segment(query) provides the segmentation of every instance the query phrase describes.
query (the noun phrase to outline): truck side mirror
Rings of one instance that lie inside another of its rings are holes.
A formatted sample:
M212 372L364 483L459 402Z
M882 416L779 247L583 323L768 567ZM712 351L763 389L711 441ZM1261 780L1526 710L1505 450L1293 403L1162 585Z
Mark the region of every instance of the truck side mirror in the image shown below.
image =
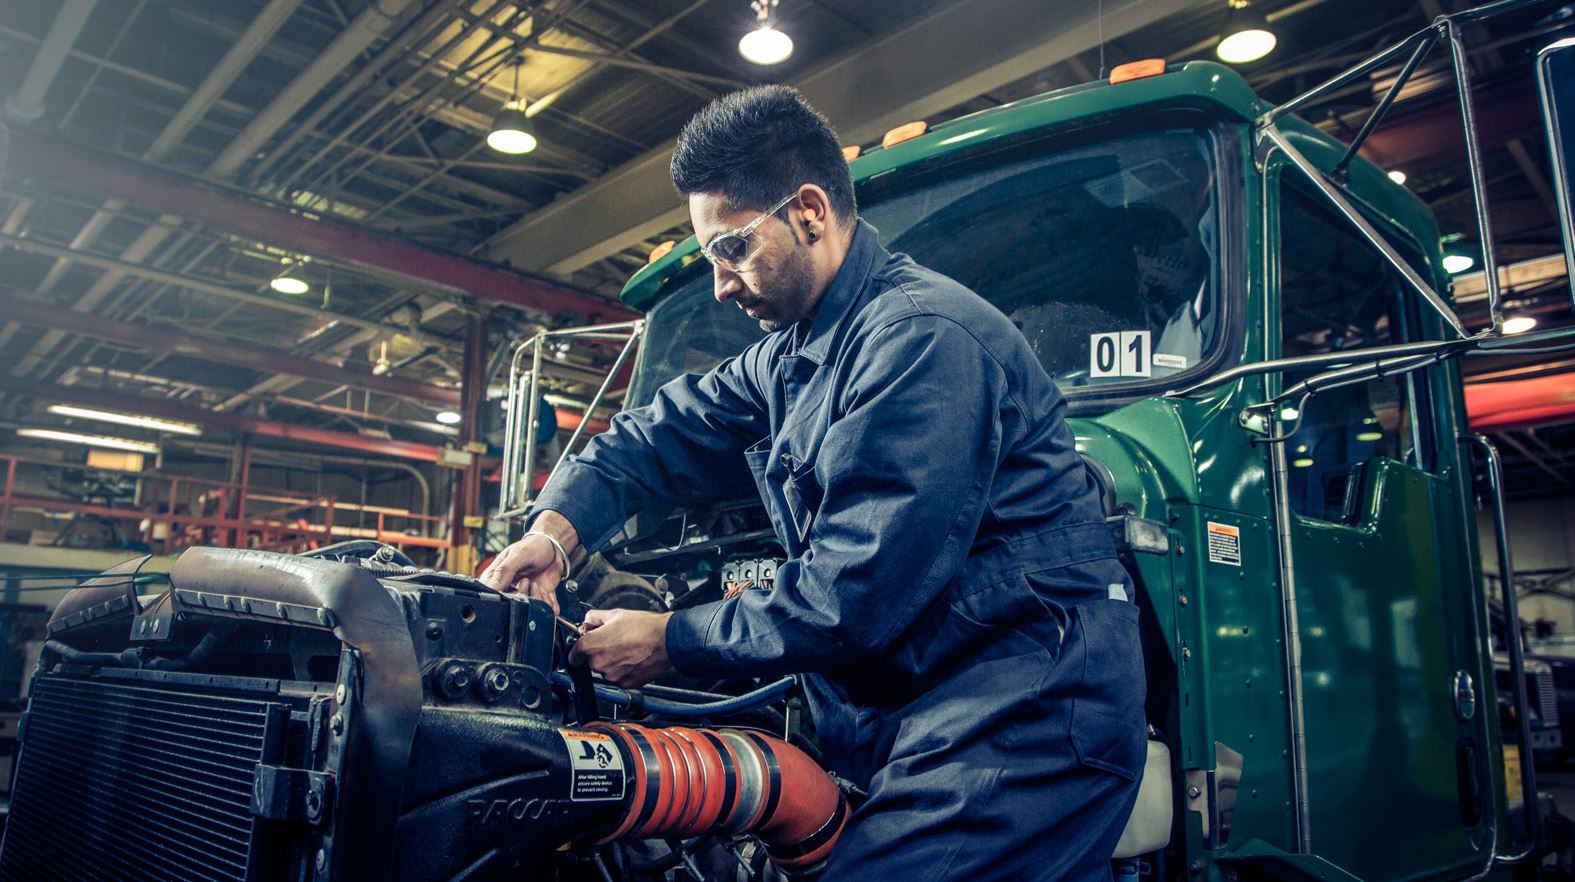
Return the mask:
M1567 280L1571 284L1572 302L1575 302L1575 229L1572 225L1572 183L1572 176L1575 172L1575 38L1566 38L1543 48L1538 54L1536 66L1537 83L1545 126L1548 136L1550 162L1555 180L1560 227L1564 246Z

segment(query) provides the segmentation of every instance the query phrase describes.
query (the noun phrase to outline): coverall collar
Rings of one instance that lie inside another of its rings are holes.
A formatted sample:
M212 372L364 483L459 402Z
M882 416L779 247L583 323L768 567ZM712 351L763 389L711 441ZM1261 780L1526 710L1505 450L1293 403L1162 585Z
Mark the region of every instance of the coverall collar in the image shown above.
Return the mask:
M836 331L842 320L858 302L876 266L883 265L891 257L879 242L877 230L861 218L857 220L853 239L838 271L810 319L798 323L793 330L796 347L790 354L805 358L818 366L823 365Z

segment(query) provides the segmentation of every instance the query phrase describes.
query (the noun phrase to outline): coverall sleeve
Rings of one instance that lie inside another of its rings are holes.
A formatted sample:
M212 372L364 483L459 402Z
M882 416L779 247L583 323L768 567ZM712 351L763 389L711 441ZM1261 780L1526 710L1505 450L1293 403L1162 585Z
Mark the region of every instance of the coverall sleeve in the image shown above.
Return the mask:
M680 672L761 676L841 668L887 649L937 599L965 562L985 510L1001 447L1000 405L1006 384L1004 371L967 329L945 317L920 315L903 318L867 336L854 356L840 406L816 457L815 474L823 490L802 556L779 567L772 590L746 591L735 598L675 612L666 629L667 653Z
M753 488L741 451L770 433L767 409L756 378L758 365L771 356L763 345L756 345L702 376L684 375L659 388L652 405L616 414L608 431L592 439L582 453L567 459L533 504L532 514L555 509L574 525L584 546L594 551L603 547L631 516L656 503L738 495Z

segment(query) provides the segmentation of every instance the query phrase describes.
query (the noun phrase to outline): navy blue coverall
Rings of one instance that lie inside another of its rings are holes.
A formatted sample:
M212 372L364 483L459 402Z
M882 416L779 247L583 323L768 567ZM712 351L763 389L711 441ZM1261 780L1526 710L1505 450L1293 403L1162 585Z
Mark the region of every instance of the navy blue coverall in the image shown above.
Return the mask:
M767 337L705 375L674 379L646 407L621 414L546 486L535 508L559 510L592 550L605 544L631 515L658 501L741 495L754 481L790 559L777 570L774 588L675 612L666 629L667 652L678 671L698 676L802 674L827 764L869 792L829 859L825 880L1105 879L1112 849L1132 808L1145 751L1143 667L1131 581L1118 560L1096 493L1063 418L1066 404L1018 330L994 307L956 282L883 250L872 227L860 221L851 249L813 317Z

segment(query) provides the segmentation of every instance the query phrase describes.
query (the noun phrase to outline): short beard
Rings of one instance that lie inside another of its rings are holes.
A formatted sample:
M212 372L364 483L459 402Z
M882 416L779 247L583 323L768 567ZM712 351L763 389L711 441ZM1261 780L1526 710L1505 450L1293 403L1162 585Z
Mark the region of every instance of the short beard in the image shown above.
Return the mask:
M802 246L793 250L790 257L777 271L772 286L783 292L796 292L797 297L793 305L797 310L803 310L809 299L809 292L813 276L807 251ZM759 319L759 325L768 335L785 329L810 316L805 314L791 318ZM786 297L776 302L786 305Z

